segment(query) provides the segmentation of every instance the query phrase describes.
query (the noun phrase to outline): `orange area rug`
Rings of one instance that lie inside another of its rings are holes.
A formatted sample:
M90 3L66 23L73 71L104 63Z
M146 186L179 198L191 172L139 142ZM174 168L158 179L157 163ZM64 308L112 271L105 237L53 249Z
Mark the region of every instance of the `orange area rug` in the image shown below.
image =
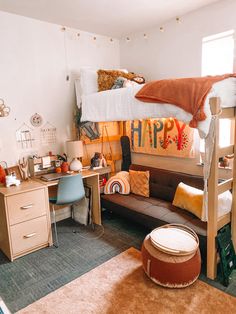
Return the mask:
M198 280L192 285L183 289L170 289L161 287L153 283L145 274L142 269L140 252L133 248L131 248L108 261L73 281L39 300L16 313L19 314L81 314L141 314L164 313L162 314L175 313L204 313L209 314L214 313L225 313L230 314L236 313L236 298L226 294L223 292Z

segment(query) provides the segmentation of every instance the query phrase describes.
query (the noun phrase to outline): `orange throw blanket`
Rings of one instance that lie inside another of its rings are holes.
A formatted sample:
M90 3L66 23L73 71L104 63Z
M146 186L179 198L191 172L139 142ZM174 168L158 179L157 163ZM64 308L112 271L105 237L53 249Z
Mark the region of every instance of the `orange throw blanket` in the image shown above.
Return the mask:
M203 109L205 100L207 95L210 91L213 84L217 82L225 79L231 77L236 77L236 73L233 74L228 74L216 76L201 77L195 78L184 78L164 80L154 81L148 83L134 96L139 100L145 102L153 102L168 103L173 104L181 108L187 112L192 114L193 117L189 124L192 127L197 128L198 122L207 119Z

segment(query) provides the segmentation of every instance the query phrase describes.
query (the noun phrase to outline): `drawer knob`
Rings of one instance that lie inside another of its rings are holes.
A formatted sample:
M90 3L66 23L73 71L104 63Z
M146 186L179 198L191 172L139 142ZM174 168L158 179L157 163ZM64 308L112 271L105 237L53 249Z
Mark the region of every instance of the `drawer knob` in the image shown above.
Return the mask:
M23 238L28 239L28 238L32 238L32 237L36 236L37 233L36 232L26 235L24 235Z
M34 204L28 204L30 205L21 206L20 208L24 210L27 209L32 208Z

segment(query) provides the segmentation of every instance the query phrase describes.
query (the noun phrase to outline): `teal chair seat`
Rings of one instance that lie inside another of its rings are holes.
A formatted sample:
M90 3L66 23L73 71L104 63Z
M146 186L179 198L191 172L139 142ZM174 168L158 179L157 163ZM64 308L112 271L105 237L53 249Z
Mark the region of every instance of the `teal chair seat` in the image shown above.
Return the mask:
M77 175L66 176L59 179L57 194L55 197L50 197L49 200L50 204L52 205L53 219L55 234L55 240L54 244L57 248L58 246L58 239L56 222L55 213L55 205L71 205L81 200L85 197L85 191L81 174L77 174Z

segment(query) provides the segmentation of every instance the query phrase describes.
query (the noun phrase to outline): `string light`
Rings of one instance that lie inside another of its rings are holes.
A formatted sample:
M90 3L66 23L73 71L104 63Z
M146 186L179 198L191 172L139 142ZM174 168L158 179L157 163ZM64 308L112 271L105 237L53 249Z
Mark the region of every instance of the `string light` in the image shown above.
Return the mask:
M68 71L68 66L67 55L66 38L65 34L64 35L64 44L66 65L67 73ZM176 17L175 19L176 23L181 24L182 22L181 18L180 17ZM164 32L165 31L164 26L160 26L159 29L160 32ZM61 31L65 33L67 31L66 27L62 26L61 29ZM148 35L145 33L143 33L143 38L146 39L148 38ZM78 39L79 37L80 39L81 33L78 32L76 35ZM131 39L130 37L126 37L126 41L128 42L132 40ZM95 36L91 38L95 41L97 40L97 37ZM111 38L109 40L111 43L115 41L113 40L115 39ZM69 80L69 75L68 76L67 74L66 79Z
M181 22L181 21L180 17L176 17L176 21L179 25Z
M66 37L66 29L67 28L63 27L60 29L64 32L63 36L64 34L63 38L64 48L65 64L65 69L67 74L66 75L66 81L69 81L70 77L69 78L69 73L68 58L67 50Z

